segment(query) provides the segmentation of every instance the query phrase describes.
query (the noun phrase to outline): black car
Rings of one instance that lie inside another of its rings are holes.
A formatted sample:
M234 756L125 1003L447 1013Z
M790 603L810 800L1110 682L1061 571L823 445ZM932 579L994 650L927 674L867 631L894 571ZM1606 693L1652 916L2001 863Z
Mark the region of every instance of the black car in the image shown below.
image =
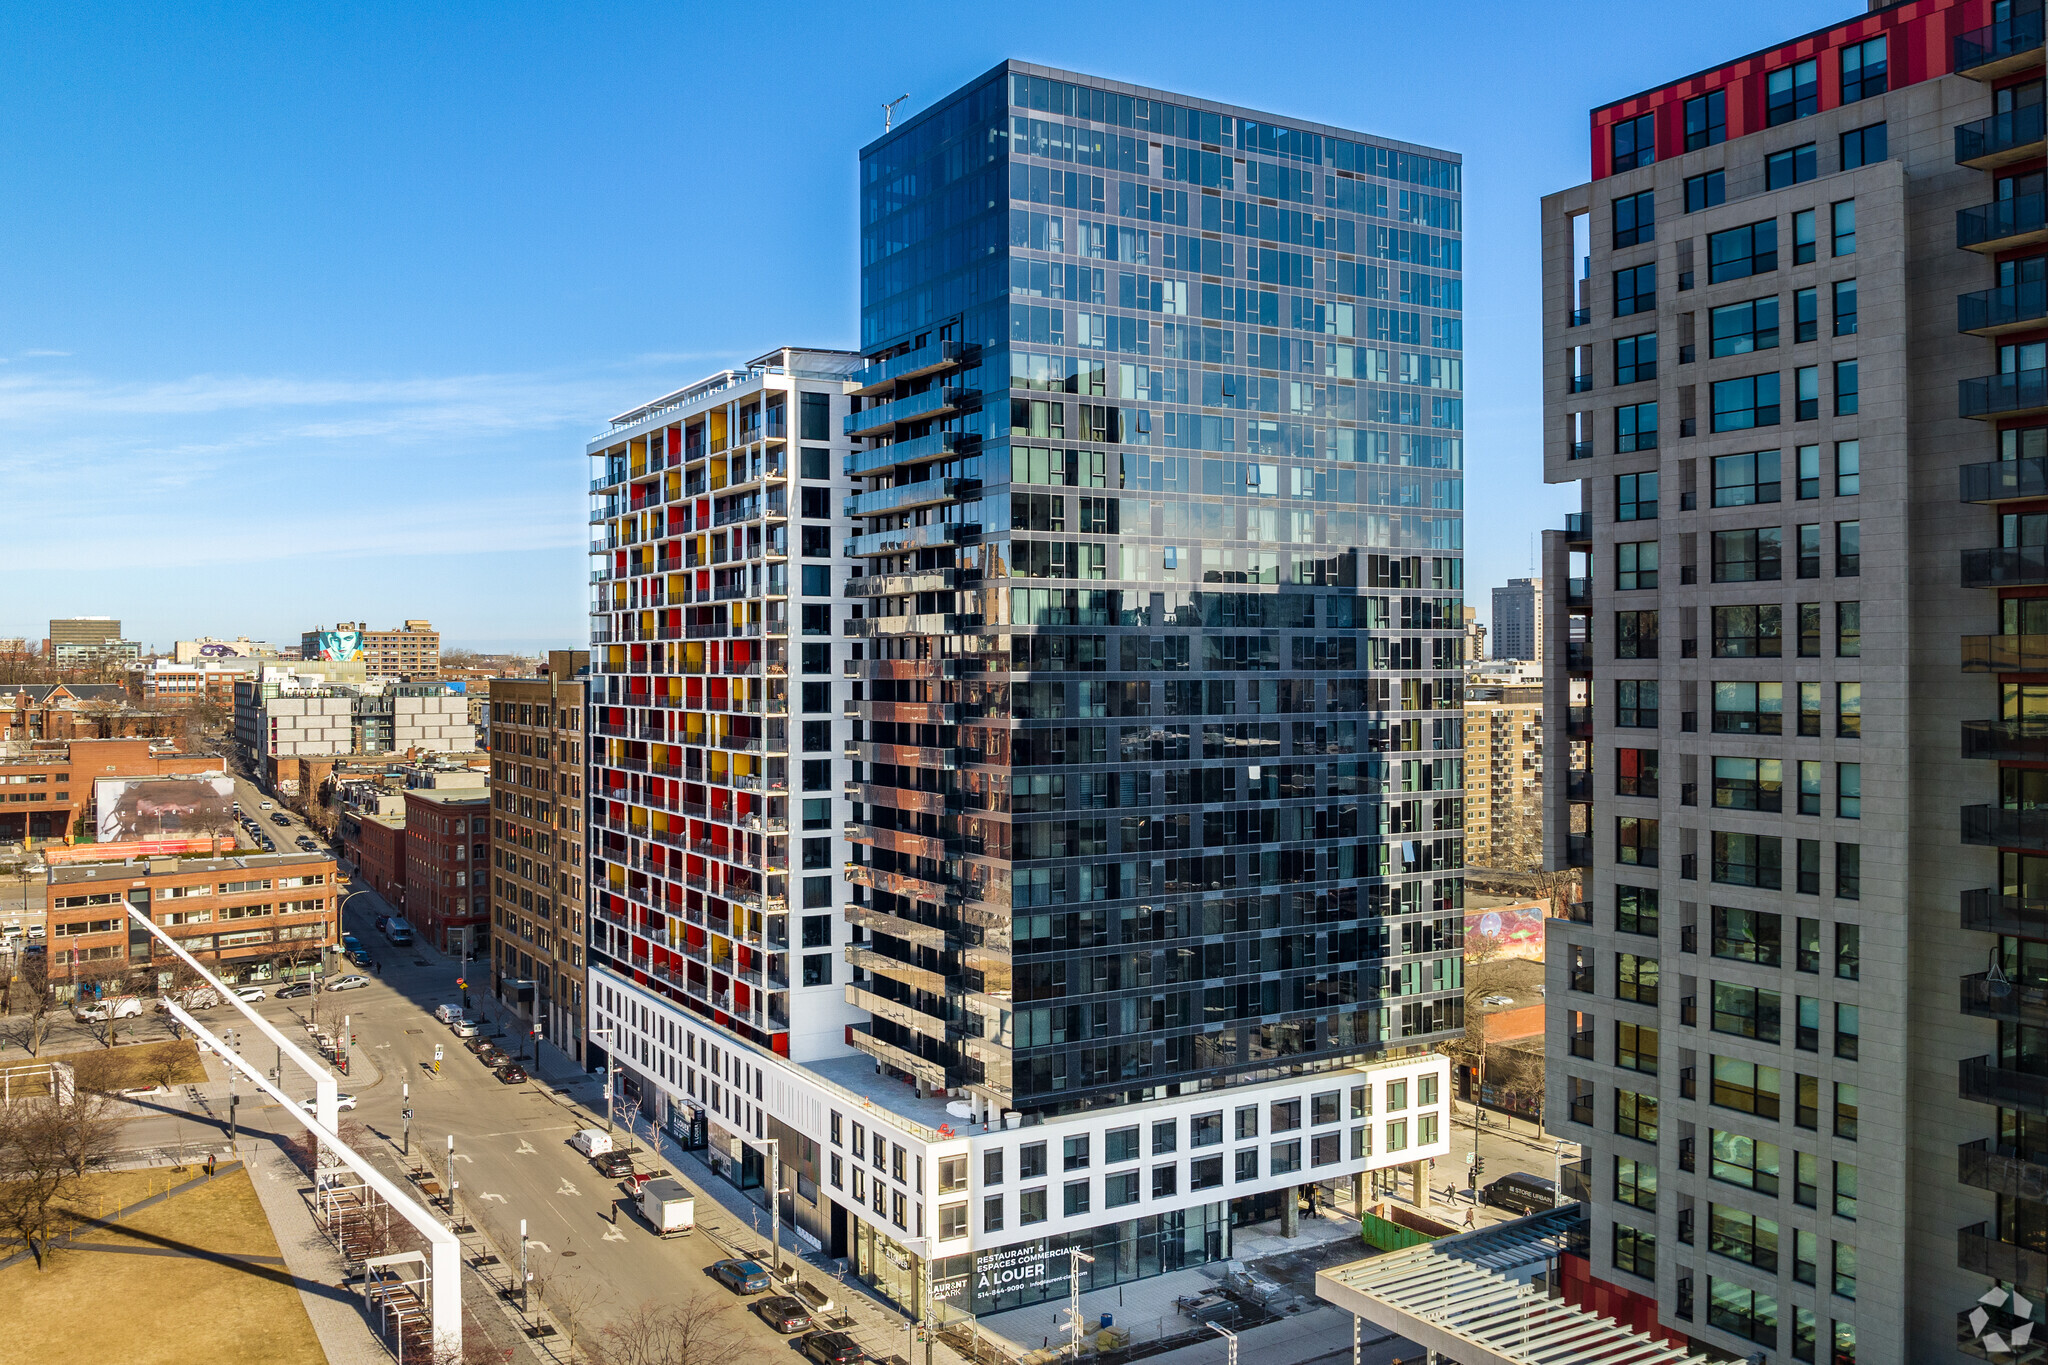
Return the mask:
M475 1054L487 1067L495 1070L505 1065L510 1061L510 1056L493 1044L487 1044Z
M811 1330L814 1324L808 1311L800 1301L788 1295L773 1295L755 1302L753 1310L771 1328L785 1336Z
M272 994L274 999L288 999L308 997L314 994L314 988L310 983L301 982L283 986Z
M591 1158L592 1163L601 1175L611 1179L620 1179L633 1174L634 1164L630 1154L614 1150L598 1154Z
M360 947L347 950L346 956L352 964L366 969L372 967L373 963L369 954Z
M822 1365L856 1365L869 1359L853 1339L843 1332L814 1332L800 1339L799 1348L805 1357Z
M374 915L374 928L379 931L384 930L390 917L382 913Z
M464 1047L474 1055L481 1057L487 1049L493 1049L493 1044L487 1039L480 1036L472 1036L464 1041Z
M271 816L273 824L283 827L289 827L291 822L289 816L279 813Z
M507 1062L495 1069L496 1078L503 1084L512 1085L525 1083L529 1078L523 1067L516 1063Z

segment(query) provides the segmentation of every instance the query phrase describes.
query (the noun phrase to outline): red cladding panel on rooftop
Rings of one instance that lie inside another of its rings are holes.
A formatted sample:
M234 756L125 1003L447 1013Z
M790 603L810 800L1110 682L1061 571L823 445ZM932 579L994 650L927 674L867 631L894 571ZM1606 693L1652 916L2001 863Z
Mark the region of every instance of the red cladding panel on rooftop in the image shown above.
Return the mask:
M1990 24L1992 0L1915 0L1878 12L1854 16L1835 26L1595 110L1591 114L1593 179L1612 175L1612 125L1654 112L1656 160L1665 160L1683 154L1683 101L1718 90L1725 91L1727 138L1731 140L1765 128L1765 78L1767 73L1796 62L1816 59L1820 110L1839 106L1841 90L1840 48L1882 35L1887 36L1888 85L1894 89L1951 73L1955 37Z

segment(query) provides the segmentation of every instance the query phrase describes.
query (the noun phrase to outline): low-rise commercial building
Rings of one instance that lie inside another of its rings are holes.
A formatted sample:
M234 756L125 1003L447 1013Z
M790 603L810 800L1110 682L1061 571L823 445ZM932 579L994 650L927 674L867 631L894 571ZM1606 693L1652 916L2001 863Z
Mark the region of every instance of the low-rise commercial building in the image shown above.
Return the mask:
M164 659L151 660L130 673L132 696L145 703L202 702L225 706L233 705L235 684L254 680L259 666L254 659L231 658L208 658L187 663Z
M0 843L60 841L76 827L81 833L94 809L94 779L221 774L221 760L210 756L185 754L146 739L119 738L58 741L0 756Z
M108 991L154 991L172 983L174 958L162 944L128 921L127 907L139 907L220 978L232 984L288 978L308 973L326 948L339 943L338 873L333 858L319 854L281 853L213 859L168 858L60 866L51 869L46 890L50 977L70 987L94 982Z

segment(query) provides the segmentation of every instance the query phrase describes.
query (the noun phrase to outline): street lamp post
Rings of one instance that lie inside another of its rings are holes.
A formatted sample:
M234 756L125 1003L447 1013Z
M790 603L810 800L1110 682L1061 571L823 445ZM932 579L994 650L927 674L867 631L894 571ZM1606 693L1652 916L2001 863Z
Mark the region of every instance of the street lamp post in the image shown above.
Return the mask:
M1095 1258L1071 1245L1068 1250L1070 1265L1070 1285L1069 1304L1071 1343L1071 1354L1075 1361L1079 1359L1083 1325L1081 1308L1080 1267L1081 1262L1094 1263ZM1235 1365L1234 1338L1231 1365Z
M1214 1322L1207 1324L1214 1330L1227 1339L1228 1343L1228 1365L1238 1365L1238 1337L1237 1333Z
M612 1073L614 1049L615 1027L607 1027L590 1031L590 1037L602 1037L605 1041L605 1068L604 1085L606 1106L605 1125L607 1134L613 1131L613 1086Z
M402 1083L402 1155L409 1157L409 1131L413 1113L409 1097L409 1082Z

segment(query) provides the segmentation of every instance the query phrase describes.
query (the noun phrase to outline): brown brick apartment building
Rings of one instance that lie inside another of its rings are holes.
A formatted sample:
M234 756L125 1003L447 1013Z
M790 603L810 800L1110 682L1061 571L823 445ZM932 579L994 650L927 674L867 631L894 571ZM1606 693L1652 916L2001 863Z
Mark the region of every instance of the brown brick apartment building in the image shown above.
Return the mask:
M309 972L324 948L339 944L338 876L335 861L326 855L291 853L208 859L162 859L53 867L46 891L49 967L53 982L102 982L114 989L155 990L170 978L148 979L151 969L165 974L174 959L162 945L126 917L127 905L143 908L190 952L230 984L281 979Z
M406 825L404 815L383 815L372 812L352 813L343 815L344 852L356 863L359 877L390 905L403 913L406 906L408 854L406 843Z
M491 693L492 834L491 903L494 988L525 1017L541 1021L545 1036L580 1062L584 1059L585 978L583 924L582 728L588 652L551 650L540 678L494 680Z
M212 773L223 771L220 759L157 749L149 739L67 739L16 757L0 757L0 842L61 840L93 806L93 779Z
M373 631L363 623L339 622L334 630L338 632L360 631L363 660L370 677L396 677L403 681L432 681L440 679L440 637L427 620L407 620L397 630ZM306 659L319 658L319 637L325 632L315 631L302 635L301 654Z
M408 789L405 818L405 916L421 935L443 951L458 955L487 951L489 916L490 791L478 788Z

